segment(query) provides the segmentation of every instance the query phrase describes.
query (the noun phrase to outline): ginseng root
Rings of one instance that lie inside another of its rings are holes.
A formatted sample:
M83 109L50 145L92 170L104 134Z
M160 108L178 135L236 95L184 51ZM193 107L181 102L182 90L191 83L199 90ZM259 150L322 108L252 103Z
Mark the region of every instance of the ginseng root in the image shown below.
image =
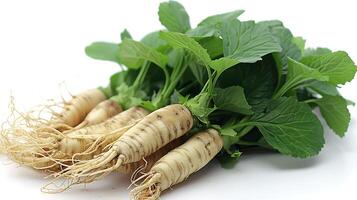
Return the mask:
M24 130L28 132L30 129L35 135L36 132L49 131L54 134L60 133L71 129L81 123L90 111L99 103L106 99L105 95L100 90L96 89L91 89L72 97L70 101L63 100L63 102L56 102L52 100L48 100L44 105L40 105L35 107L27 112L21 112L16 109L13 96L11 97L9 106L9 110L10 114L6 122L2 126L2 131L10 132L16 132L20 130Z
M60 131L64 131L72 128L76 126L81 123L90 111L102 101L106 100L106 97L103 92L98 89L91 89L81 93L77 95L74 95L70 101L64 101L63 106L60 113L52 112L53 118L49 121L48 125Z
M156 163L149 172L139 179L145 178L142 183L131 191L131 197L135 200L155 200L159 198L161 192L176 184L180 183L188 178L188 176L205 166L221 149L223 145L223 142L218 132L213 129L208 129L208 130L198 133L191 137L187 142L171 151L159 160Z
M73 129L80 129L84 127L89 126L100 123L116 115L121 112L122 112L122 109L118 103L112 100L108 99L100 103L90 111L82 122Z
M92 157L102 152L105 147L113 143L130 128L136 124L149 113L149 112L142 108L138 107L133 107L99 124L90 126L64 134L59 133L55 134L52 134L52 129L46 133L44 129L41 133L33 134L24 130L20 130L16 132L4 132L1 137L3 141L6 152L11 159L20 164L32 167L36 169L48 169L52 171L57 171L62 168L72 164L78 160L94 158ZM18 134L22 136L17 138ZM61 164L64 166L55 166ZM26 133L19 133L20 131Z
M140 161L143 158L151 154L175 139L183 135L193 127L193 118L189 110L185 106L177 104L170 105L155 111L150 114L129 130L113 144L109 150L93 159L79 162L69 167L61 174L56 178L65 177L71 179L70 184L88 183L101 178L113 171L126 164ZM114 160L117 160L114 164L110 166L107 165Z
M168 152L184 143L185 139L183 137L179 137L181 138L176 139L168 144L161 148L157 151L151 154L145 158L137 162L129 163L124 165L117 169L118 172L121 173L129 174L133 174L133 181L139 172L140 173L149 171L154 164L162 157L168 153Z

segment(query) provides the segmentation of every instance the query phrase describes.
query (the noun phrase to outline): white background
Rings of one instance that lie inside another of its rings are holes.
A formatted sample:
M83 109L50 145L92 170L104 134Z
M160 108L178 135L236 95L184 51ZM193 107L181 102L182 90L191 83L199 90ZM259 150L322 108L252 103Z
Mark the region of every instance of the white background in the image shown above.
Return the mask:
M0 0L0 119L5 120L10 92L15 96L17 105L21 109L25 109L52 97L58 97L60 83L64 81L71 92L75 93L81 90L106 84L110 74L118 70L118 66L112 63L102 62L89 59L84 55L84 47L93 41L100 40L118 42L122 29L127 28L135 39L139 39L146 33L161 28L157 15L159 1L139 1L135 0L115 1L63 0L59 1L37 0L12 0L6 1ZM319 156L305 160L295 159L277 154L260 152L244 155L238 165L233 170L223 170L217 163L213 162L201 171L189 178L186 182L163 194L162 199L231 199L298 200L337 199L352 200L357 199L357 134L357 107L349 107L352 114L351 125L346 137L341 139L326 131L327 144ZM205 16L238 9L245 9L246 13L240 18L257 20L280 19L290 28L295 35L303 36L307 41L307 45L312 47L325 46L335 50L346 50L355 61L357 61L357 33L356 24L357 14L355 1L285 1L258 1L252 0L236 1L191 1L181 1L190 15L193 26ZM86 190L83 186L78 186L64 193L53 195L41 193L39 188L46 182L42 174L30 169L17 166L1 156L0 173L1 199L70 199L84 199L89 200L100 199L127 199L128 176L115 174L97 183L88 185ZM347 98L357 101L357 80L345 86L341 91Z

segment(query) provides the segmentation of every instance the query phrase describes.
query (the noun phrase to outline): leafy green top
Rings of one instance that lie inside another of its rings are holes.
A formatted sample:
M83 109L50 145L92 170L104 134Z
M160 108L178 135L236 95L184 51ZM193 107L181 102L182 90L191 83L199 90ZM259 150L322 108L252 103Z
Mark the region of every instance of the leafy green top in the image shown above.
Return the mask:
M337 89L354 78L357 67L345 51L332 51L326 48L305 48L305 39L294 35L281 21L275 20L257 22L253 21L243 21L236 19L245 11L239 10L206 17L195 28L191 27L189 16L184 7L177 0L160 3L158 14L159 20L166 29L149 33L140 41L134 41L126 29L121 34L121 43L95 42L86 48L86 54L95 59L111 61L125 66L126 69L111 76L109 86L102 91L126 108L139 105L149 110L155 110L172 102L181 103L188 107L197 120L196 128L212 127L220 131L225 144L219 158L227 166L232 166L241 155L241 149L256 147L276 150L281 153L295 157L304 158L318 154L324 144L323 129L319 120L312 110L317 106L328 125L338 136L345 136L351 117L347 107L354 103L342 97Z

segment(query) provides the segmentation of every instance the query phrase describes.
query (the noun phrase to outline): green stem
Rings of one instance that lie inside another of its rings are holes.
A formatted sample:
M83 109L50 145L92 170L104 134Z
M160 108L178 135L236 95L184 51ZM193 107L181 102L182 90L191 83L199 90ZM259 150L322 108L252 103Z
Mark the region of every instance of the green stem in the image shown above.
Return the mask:
M253 126L256 124L253 122L241 122L243 121L239 122L239 123L232 126L229 128L235 129L247 126Z
M302 102L306 103L313 103L317 101L317 99L309 99Z
M234 129L241 128L238 132L239 133L235 136L239 138L240 138L247 134L248 133L255 127L255 123L253 122L249 122L250 118L250 116L245 116L239 123L231 127L232 128Z
M237 135L237 137L241 138L242 137L244 136L251 131L254 127L255 126L247 126L243 128Z
M282 95L286 92L284 86L282 87L273 95L272 99L276 99L282 96L284 96Z
M239 123L232 127L234 129L240 128L239 132L240 131L241 131L243 126L246 125L244 123L248 121L249 121L250 117L251 116L245 116L245 117L241 119Z
M211 68L209 66L205 65L209 79L212 75Z
M207 81L200 93L201 94L205 92L209 92L210 88L210 86L211 88L213 83L212 78L212 74L211 70L209 66L205 65L207 72L208 76L208 80Z
M164 69L166 81L165 79L165 84L162 90L160 90L157 96L151 101L154 102L155 106L159 108L160 107L164 106L168 100L170 96L173 92L176 87L182 76L186 70L188 66L185 62L184 64L184 57L182 57L176 66L175 65L170 77L169 75L166 69L165 71Z
M290 90L294 90L295 89L299 86L303 87L303 86L307 85L302 83L305 81L297 81L297 82L293 80L292 79L293 84L285 84L273 95L273 99L275 99L281 97L287 92Z
M215 71L216 72L212 73L212 78L210 79L210 83L207 88L207 92L210 94L212 94L215 87L215 85L219 76L219 74Z
M213 83L213 87L214 89L216 85L221 74L222 73L218 72L217 73L214 78Z
M147 73L150 66L150 62L146 61L140 70L140 71L135 81L134 82L132 88L133 86L134 90L136 90L141 86L145 79Z
M170 85L170 77L169 73L166 68L163 68L164 73L165 77L165 81L164 86L162 90L162 91L166 91L168 86Z
M211 82L207 81L202 89L200 93L201 94L205 92L206 92L207 88L209 87L210 83Z
M175 87L176 87L177 83L180 79L182 75L185 71L187 67L186 63L184 66L183 63L184 57L181 57L180 60L176 66L174 66L174 68L170 77L170 80L167 87L162 92L165 94L170 93L170 95Z
M189 65L185 65L181 67L183 68L182 69L178 75L177 74L175 79L171 81L170 85L166 91L165 92L163 96L163 99L167 99L171 95L175 88L176 88L177 84L186 70L188 66Z
M213 76L214 76L216 72L215 72L212 74L210 69L209 66L206 66L207 71L208 75L208 79L201 91L197 96L201 96L202 94L208 92L206 93L211 94L213 93L214 85L214 80ZM206 98L202 100L202 98L199 98L198 100L202 106L208 107L210 102L212 98L212 95L208 95L208 98Z

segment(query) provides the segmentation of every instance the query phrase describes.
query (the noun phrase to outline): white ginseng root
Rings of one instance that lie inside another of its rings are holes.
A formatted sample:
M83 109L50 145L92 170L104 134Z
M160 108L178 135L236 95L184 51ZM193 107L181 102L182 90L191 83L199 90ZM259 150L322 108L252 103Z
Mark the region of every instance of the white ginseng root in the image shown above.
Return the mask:
M76 95L74 95L70 101L64 101L63 106L60 113L52 113L53 117L48 123L47 125L60 131L64 131L72 128L76 126L82 122L90 111L101 102L107 99L103 92L98 89L90 89Z
M131 197L135 200L155 200L159 198L161 192L187 179L189 176L203 167L222 149L223 141L218 132L213 129L209 129L198 133L191 137L187 142L171 151L155 163L149 172L139 179L145 178L142 183L131 191Z
M110 99L101 102L90 111L82 122L75 127L74 129L80 129L84 127L89 126L100 123L116 115L121 112L122 112L122 109L118 103Z
M54 171L60 171L63 167L67 167L76 161L93 158L93 156L102 153L102 151L106 146L111 144L124 134L127 130L136 124L149 113L149 112L142 108L138 107L133 107L101 123L80 129L64 134L53 134L51 129L48 133L44 131L40 134L23 133L20 139L10 134L3 133L1 139L8 156L17 163L37 169L44 169Z
M2 124L2 132L12 132L13 136L21 137L21 134L31 131L35 135L44 131L50 132L55 134L59 133L59 134L72 129L83 121L89 112L101 102L107 98L102 91L98 89L90 89L76 95L72 95L72 99L68 101L64 100L61 102L56 102L50 99L45 105L40 105L26 112L22 112L16 109L13 96L11 98L9 108L10 114L6 122Z
M175 139L180 137L192 128L193 124L193 118L189 110L185 106L178 104L173 104L157 110L151 113L130 129L115 142L108 151L91 160L89 160L78 162L64 170L57 178L66 177L70 179L70 185L82 183L86 183L94 181L104 176L126 164L140 161L143 158L151 154ZM109 163L113 163L112 165L108 165Z
M119 168L116 170L120 173L130 174L134 173L133 176L133 180L134 180L136 175L140 173L149 171L154 164L162 157L168 153L168 152L184 143L185 139L181 137L169 143L155 152L151 154L143 159L137 162L130 163L123 165Z

